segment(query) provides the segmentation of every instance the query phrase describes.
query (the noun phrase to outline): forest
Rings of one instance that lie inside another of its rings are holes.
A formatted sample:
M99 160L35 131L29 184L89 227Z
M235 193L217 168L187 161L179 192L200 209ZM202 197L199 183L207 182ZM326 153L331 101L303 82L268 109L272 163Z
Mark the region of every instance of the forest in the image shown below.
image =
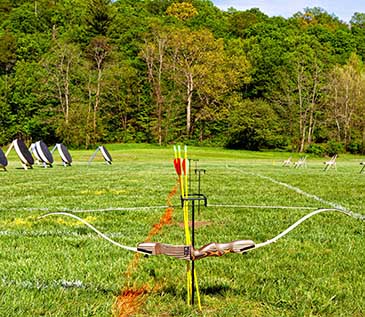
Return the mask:
M241 11L231 8L223 12L208 0L37 0L2 0L0 4L0 145L8 145L15 137L31 142L41 139L48 144L61 142L74 148L89 148L101 143L151 143L163 145L179 142L198 145L210 145L252 150L274 149L325 155L345 152L365 154L365 13L355 12L348 24L319 7L306 8L289 18L267 16L257 8Z

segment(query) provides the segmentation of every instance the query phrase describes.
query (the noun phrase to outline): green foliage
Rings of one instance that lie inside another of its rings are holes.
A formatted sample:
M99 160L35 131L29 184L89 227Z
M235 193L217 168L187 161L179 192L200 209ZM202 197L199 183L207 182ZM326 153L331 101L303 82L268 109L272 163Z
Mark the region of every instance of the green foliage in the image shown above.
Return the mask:
M334 111L336 85L334 71L352 66L354 53L361 62L365 59L364 13L355 12L349 26L319 7L307 8L287 19L280 17L269 17L257 9L242 11L232 8L227 11L219 10L210 0L177 1L111 0L11 1L5 0L0 3L0 73L2 89L0 95L3 129L2 142L10 142L13 135L24 135L28 138L44 138L53 143L62 141L77 146L88 147L99 142L152 142L166 144L180 140L196 144L229 144L228 137L240 130L239 121L231 117L232 95L250 99L254 108L264 100L268 105L262 122L254 129L250 138L253 142L244 146L255 148L289 145L301 152L311 144L332 141L344 142L346 151L357 152L363 149L365 129L363 102L356 101L357 106L347 123L345 114ZM274 122L280 122L282 141L272 137L278 133L263 133L265 125L271 127ZM147 47L157 49L162 43L164 48L149 61L141 52ZM364 77L364 69L360 67L358 78ZM156 73L151 81L151 69ZM363 99L362 92L357 99Z
M17 132L14 128L15 124L14 123L15 119L8 104L9 103L4 102L3 98L1 98L0 101L0 145L3 145L8 143L13 137L16 133Z
M179 3L174 3L167 8L166 13L168 15L173 16L178 19L184 21L192 18L198 14L198 12L194 6L190 3L186 2L183 2Z
M93 36L106 36L108 32L109 27L112 21L112 17L110 12L111 10L111 0L91 0L89 3L86 14L86 23L88 32Z
M232 107L229 118L228 141L226 145L229 148L252 150L270 149L282 147L286 145L286 141L282 134L283 130L278 116L272 109L269 104L261 100L250 101L249 99L244 101L238 101L237 104Z
M10 32L6 31L3 35L0 35L0 75L7 74L15 64L17 56L16 55L16 39Z
M306 153L311 154L315 156L323 156L326 152L326 145L322 144L318 144L312 143L307 147L305 151Z
M332 155L343 153L345 152L345 148L344 144L339 142L333 141L329 141L326 146L326 151L329 156L334 156Z
M355 139L357 140L353 140L349 145L348 143L347 150L352 154L363 154L364 152L364 147L361 141L362 140Z

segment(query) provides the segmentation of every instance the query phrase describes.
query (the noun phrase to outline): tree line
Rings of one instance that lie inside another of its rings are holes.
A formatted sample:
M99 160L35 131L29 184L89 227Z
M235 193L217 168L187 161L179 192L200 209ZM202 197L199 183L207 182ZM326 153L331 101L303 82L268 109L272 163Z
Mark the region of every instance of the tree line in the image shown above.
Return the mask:
M318 154L329 154L342 152L365 153L365 70L363 64L365 57L365 13L354 12L350 23L345 23L335 16L318 7L306 8L289 18L267 16L258 9L240 11L232 8L225 11L218 9L210 0L119 0L115 1L105 0L3 0L0 6L0 145L9 144L16 136L29 141L41 139L50 145L60 141L72 147L87 148L103 142L145 142L163 144L182 142L255 150L268 149L281 149Z

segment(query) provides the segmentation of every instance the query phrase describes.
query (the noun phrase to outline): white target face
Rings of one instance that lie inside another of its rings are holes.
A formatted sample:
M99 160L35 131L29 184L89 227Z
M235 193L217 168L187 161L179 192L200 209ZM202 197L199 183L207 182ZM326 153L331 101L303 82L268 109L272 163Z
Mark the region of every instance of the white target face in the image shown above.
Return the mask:
M107 161L109 163L113 162L112 161L111 155L110 154L104 146L100 146L100 150L106 162Z

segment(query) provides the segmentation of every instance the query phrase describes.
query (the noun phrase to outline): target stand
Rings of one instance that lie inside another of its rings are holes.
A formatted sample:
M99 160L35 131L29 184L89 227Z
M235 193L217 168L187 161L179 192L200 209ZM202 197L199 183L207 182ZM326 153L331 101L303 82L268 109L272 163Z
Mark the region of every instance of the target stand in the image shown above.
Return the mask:
M6 156L5 155L5 154L1 148L0 149L0 168L2 168L5 172L6 170L6 166L8 165L8 161Z
M35 148L36 147L35 143L32 143L30 147L29 148L29 152L34 155L35 160L35 164L40 165L41 163L41 159L38 154L38 153Z
M32 155L26 146L24 142L20 139L15 139L11 144L5 155L7 157L11 150L12 149L14 148L21 162L23 168L26 170L29 168L31 169L33 164L34 164L34 160Z
M106 163L106 164L111 165L112 163L112 159L110 154L104 146L99 146L95 151L90 158L88 162L88 165L90 165L92 161L95 157L99 150L101 152L104 159Z
M72 162L72 158L66 146L61 143L57 143L51 151L52 155L56 148L57 148L58 151L61 157L64 167L71 166Z
M52 154L49 150L47 146L44 142L40 140L35 143L32 144L29 151L35 155L37 162L41 163L42 164L44 168L51 167L54 161Z

